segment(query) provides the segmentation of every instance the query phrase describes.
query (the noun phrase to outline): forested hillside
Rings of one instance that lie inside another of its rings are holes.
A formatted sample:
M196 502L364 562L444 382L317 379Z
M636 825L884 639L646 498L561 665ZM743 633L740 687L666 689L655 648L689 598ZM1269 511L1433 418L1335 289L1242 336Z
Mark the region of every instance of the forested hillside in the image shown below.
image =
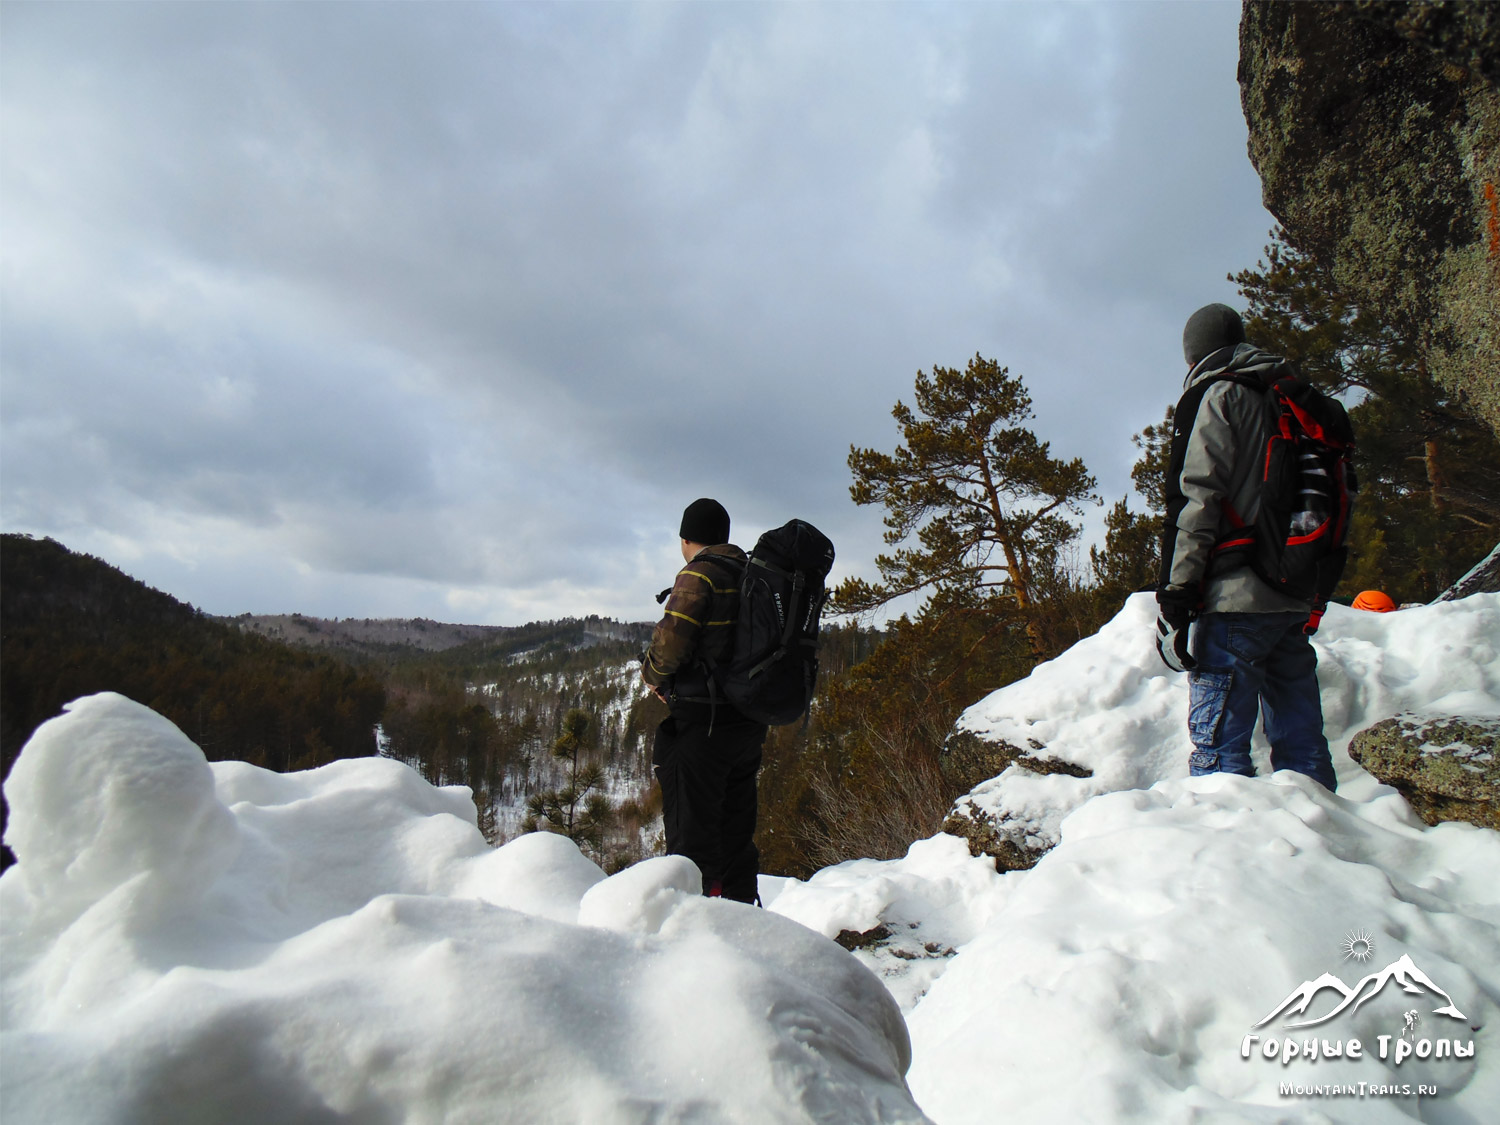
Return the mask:
M337 759L383 753L414 765L433 784L470 786L486 836L497 843L536 827L569 834L610 870L654 852L660 845L660 799L650 771L651 738L666 708L640 687L636 659L649 639L651 623L622 623L594 616L509 627L460 626L433 622L330 621L302 616L215 619L126 575L105 562L46 539L6 534L0 554L0 618L3 622L3 743L5 772L37 726L76 697L114 690L167 716L215 760L236 759L279 771L307 769ZM806 752L818 724L773 731L767 748L765 832L769 870L811 871L809 841L821 825L811 795L819 758ZM823 680L840 677L875 647L875 630L834 626L824 636ZM283 630L295 643L274 639L279 622L295 625Z
M107 690L121 693L172 719L213 760L237 759L280 771L309 768L337 759L377 753L376 730L386 698L379 676L343 661L291 648L211 620L192 607L127 576L101 560L72 552L54 540L7 534L0 543L0 642L3 646L3 675L0 679L0 745L5 773L36 726L77 697Z
M492 843L511 838L523 831L533 797L565 794L581 769L593 779L563 803L581 807L593 797L595 831L583 831L571 818L532 825L562 831L587 848L604 866L613 867L650 853L655 833L649 829L660 808L650 799L649 733L655 722L634 672L634 661L649 638L650 624L627 624L591 617L538 623L507 630L502 638L470 642L437 652L389 651L378 660L389 698L383 726L386 753L414 765L434 784L465 784L473 790L482 828ZM565 746L569 764L553 756L567 725L572 732Z
M567 713L587 715L581 749L586 762L607 772L611 814L627 814L597 853L640 858L642 824L652 820L649 763L642 748L654 721L626 669L649 637L650 624L628 625L593 617L502 628L415 622L342 623L291 615L297 645L267 636L275 619L215 619L124 574L103 560L72 551L52 540L5 534L0 545L0 622L4 632L0 702L5 774L35 728L75 698L115 690L169 718L213 760L240 760L281 772L313 768L336 759L386 753L415 765L434 783L471 785L487 832L495 841L518 834L530 796L560 786L560 774L550 755ZM403 631L426 641L400 643Z
M6 768L35 726L76 697L104 690L118 691L169 717L214 760L233 758L279 770L307 768L338 758L374 754L377 749L374 730L384 708L384 691L377 676L342 661L298 650L231 628L87 555L75 554L53 540L6 534L0 553L0 623L3 627L3 746Z
M475 641L504 641L514 630L506 627L443 623L427 619L327 619L311 617L298 613L264 615L246 614L221 619L246 631L259 633L273 639L314 648L334 648L377 655L393 650L408 649L438 651Z
M649 760L656 725L667 715L665 706L641 687L637 658L649 639L652 623L625 624L592 616L584 619L537 623L507 631L503 639L468 643L434 653L390 650L378 659L388 698L384 727L387 753L414 765L433 783L468 785L473 789L483 831L492 842L502 842L534 826L567 834L610 871L660 848L660 797ZM835 623L825 626L820 645L820 691L808 723L773 729L767 739L762 780L760 843L765 871L788 874L810 872L835 815L824 811L816 791L840 785L822 750L830 711L821 700L878 646L880 630Z

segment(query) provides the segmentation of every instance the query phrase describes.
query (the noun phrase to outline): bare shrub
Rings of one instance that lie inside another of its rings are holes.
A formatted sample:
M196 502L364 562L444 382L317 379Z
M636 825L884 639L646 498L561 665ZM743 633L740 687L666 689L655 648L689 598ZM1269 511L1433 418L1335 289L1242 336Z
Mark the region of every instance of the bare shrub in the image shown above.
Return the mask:
M862 776L856 784L848 784L852 776L834 772L824 765L814 769L811 776L811 788L818 815L805 823L800 832L807 855L818 866L828 866L855 858L891 859L903 856L911 843L939 832L956 795L932 759L904 754L883 756L879 774Z

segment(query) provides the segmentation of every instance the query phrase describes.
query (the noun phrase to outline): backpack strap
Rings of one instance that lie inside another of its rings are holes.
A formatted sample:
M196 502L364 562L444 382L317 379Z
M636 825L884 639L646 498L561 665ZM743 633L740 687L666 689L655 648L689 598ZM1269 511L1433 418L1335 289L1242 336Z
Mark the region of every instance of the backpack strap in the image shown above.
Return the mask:
M695 662L704 669L708 695L704 697L673 697L683 702L699 704L707 703L709 707L708 737L712 735L716 713L721 697L718 687L716 674L717 668L715 661L698 657ZM718 564L723 571L735 579L742 579L746 568L746 561L723 555L699 555L688 562L709 561Z
M732 577L737 579L742 577L746 568L746 560L736 559L731 556L717 555L707 555L699 554L686 565L700 561L706 561L715 563Z
M786 570L762 558L752 555L747 559L748 563L762 567L783 578L791 578L798 572Z
M1178 517L1187 503L1187 498L1181 490L1181 477L1190 440L1203 399L1211 387L1220 382L1232 382L1262 393L1269 392L1268 384L1261 378L1227 371L1208 376L1191 385L1180 397L1174 415L1173 434L1164 486L1165 511L1159 548L1160 566L1157 591L1165 590L1170 583L1171 570L1175 552ZM1207 579L1209 571L1206 567L1199 586Z

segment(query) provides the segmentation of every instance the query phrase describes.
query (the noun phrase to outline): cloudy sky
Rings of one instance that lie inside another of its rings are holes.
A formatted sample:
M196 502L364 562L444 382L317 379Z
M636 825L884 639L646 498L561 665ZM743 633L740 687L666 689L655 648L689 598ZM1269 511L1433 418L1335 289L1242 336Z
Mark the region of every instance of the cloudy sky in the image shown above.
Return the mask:
M211 612L417 617L502 624L590 612L646 620L677 562L675 531L682 506L702 494L724 501L741 543L795 515L816 522L840 548L835 576L874 573L881 513L849 501L849 445L893 447L891 409L921 370L991 356L1024 378L1036 401L1036 428L1060 455L1084 457L1109 501L1129 490L1130 435L1159 417L1179 385L1181 322L1203 302L1236 299L1225 274L1256 262L1273 220L1261 207L1235 81L1239 3L82 4L6 2L0 9L0 525L55 538Z

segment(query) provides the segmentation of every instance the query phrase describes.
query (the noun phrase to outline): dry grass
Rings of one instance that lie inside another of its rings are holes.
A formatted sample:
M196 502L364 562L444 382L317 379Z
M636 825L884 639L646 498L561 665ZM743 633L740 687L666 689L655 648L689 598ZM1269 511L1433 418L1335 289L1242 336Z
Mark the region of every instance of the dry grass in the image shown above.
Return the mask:
M811 788L820 816L803 826L801 833L806 854L818 866L827 866L856 858L888 859L903 856L911 843L939 832L952 803L953 794L935 762L906 755L892 755L883 760L882 774L876 779L861 779L858 785L846 784L846 779L823 768L813 774Z

